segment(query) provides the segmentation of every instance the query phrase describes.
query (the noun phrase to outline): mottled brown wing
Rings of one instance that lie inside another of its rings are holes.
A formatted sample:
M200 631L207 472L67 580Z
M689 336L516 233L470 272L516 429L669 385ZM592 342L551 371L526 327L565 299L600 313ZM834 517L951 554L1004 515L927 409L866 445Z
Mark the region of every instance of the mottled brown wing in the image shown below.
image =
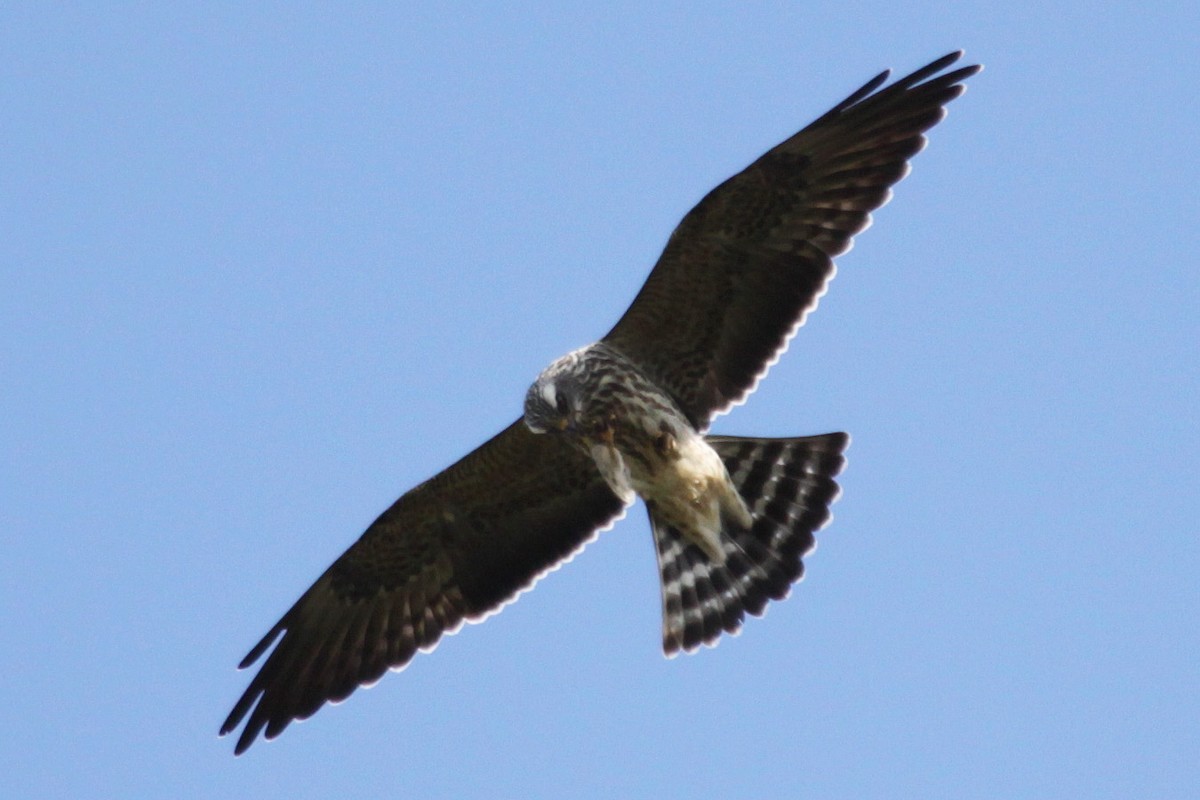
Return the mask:
M943 118L945 105L966 90L960 82L979 71L978 65L938 74L961 57L961 52L948 55L881 90L889 72L882 73L812 124L763 155L743 171L718 186L684 217L631 307L604 340L632 358L675 398L697 429L705 429L714 415L745 399L813 307L834 272L832 259L850 249L852 237L870 225L870 213L888 201L891 186L907 174L909 159L924 147L923 133Z
M573 553L622 512L624 504L610 491L591 460L569 448L560 437L534 436L520 420L455 464L402 496L318 580L238 665L244 669L258 660L278 637L283 636L222 725L222 736L234 730L249 716L235 749L241 754L265 728L266 739L275 738L292 720L310 717L327 701L342 701L359 686L377 681L387 669L403 667L419 649L431 649L442 635L496 610L548 569Z

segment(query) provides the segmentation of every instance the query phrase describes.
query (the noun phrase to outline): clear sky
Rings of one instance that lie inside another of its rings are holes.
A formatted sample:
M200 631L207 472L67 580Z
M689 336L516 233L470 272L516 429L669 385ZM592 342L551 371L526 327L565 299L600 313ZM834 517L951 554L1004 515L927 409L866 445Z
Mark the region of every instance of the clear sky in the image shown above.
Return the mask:
M1200 786L1200 480L1198 54L1194 3L844 3L578 4L578 10L415 10L405 6L97 4L85 10L16 3L0 9L0 621L0 795L7 797L503 797L1186 798ZM437 651L236 760L216 729L251 676L234 665L311 581L398 495L468 451L518 415L526 386L549 360L604 333L633 296L676 222L706 191L886 67L907 71L958 47L985 64L872 227L844 259L827 296L754 397L717 423L718 432L777 436L847 430L853 435L840 503L792 597L715 649L668 661L659 654L659 599L653 550L641 508L497 617L445 640Z

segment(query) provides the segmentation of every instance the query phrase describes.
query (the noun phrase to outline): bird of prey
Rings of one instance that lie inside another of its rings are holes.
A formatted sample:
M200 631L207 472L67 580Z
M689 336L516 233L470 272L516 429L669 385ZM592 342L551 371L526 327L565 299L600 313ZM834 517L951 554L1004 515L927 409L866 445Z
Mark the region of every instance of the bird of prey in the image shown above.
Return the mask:
M706 435L712 418L744 400L781 352L834 275L833 258L847 251L925 143L923 133L937 123L979 65L948 70L962 55L949 54L884 88L889 72L878 75L828 112L711 191L679 224L629 310L601 340L558 359L539 375L525 396L523 417L459 461L402 496L307 590L239 664L246 669L278 642L221 727L222 736L246 722L234 751L241 754L262 732L271 740L289 724L407 664L418 650L431 650L442 635L496 611L612 523L640 495L649 513L661 576L664 651L668 655L710 644L789 592L839 491L835 478L844 464L845 433L774 439Z

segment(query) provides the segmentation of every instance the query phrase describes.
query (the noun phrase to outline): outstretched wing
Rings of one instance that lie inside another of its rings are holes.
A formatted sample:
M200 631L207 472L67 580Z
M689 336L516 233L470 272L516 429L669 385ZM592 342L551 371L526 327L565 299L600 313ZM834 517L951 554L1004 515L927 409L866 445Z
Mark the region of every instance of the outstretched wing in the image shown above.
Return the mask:
M714 189L682 220L631 307L604 340L626 354L671 394L697 428L704 430L715 415L743 399L754 387L816 302L834 272L832 259L850 249L853 236L870 225L870 213L890 199L890 187L908 174L908 160L925 146L924 132L943 118L945 105L966 90L961 82L981 69L973 65L938 75L962 56L960 51L944 57L879 91L890 73L881 73L829 112Z
M252 665L283 635L227 718L220 734L231 733L249 715L235 750L241 754L265 728L266 739L275 738L292 720L310 717L326 702L344 700L359 686L377 681L387 669L405 666L418 649L431 649L442 635L498 609L547 570L572 554L622 512L625 504L612 493L591 460L573 450L559 437L536 436L520 420L438 475L403 495L326 571L240 663L240 669Z

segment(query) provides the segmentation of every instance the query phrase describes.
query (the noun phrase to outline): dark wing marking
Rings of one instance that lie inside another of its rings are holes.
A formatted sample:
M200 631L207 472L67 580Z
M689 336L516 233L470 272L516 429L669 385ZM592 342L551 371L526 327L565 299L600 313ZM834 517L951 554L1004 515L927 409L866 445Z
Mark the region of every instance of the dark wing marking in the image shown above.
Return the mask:
M966 90L961 82L981 69L975 65L936 75L961 57L961 51L946 56L880 90L889 73L880 74L819 119L774 148L709 193L680 223L631 307L604 340L627 355L672 395L697 429L705 429L714 415L745 399L813 307L834 272L832 259L851 248L852 237L870 225L870 213L888 201L891 186L907 175L909 159L924 147L923 133L943 118L945 105Z
M403 495L332 565L248 654L238 668L251 666L283 635L227 718L219 733L227 735L247 719L234 752L242 753L265 728L266 739L275 738L292 720L310 717L327 701L341 702L359 686L377 681L387 669L405 666L418 649L431 649L442 635L498 609L547 570L569 556L621 513L625 505L610 491L591 460L571 449L558 437L533 435L520 420L449 468Z

